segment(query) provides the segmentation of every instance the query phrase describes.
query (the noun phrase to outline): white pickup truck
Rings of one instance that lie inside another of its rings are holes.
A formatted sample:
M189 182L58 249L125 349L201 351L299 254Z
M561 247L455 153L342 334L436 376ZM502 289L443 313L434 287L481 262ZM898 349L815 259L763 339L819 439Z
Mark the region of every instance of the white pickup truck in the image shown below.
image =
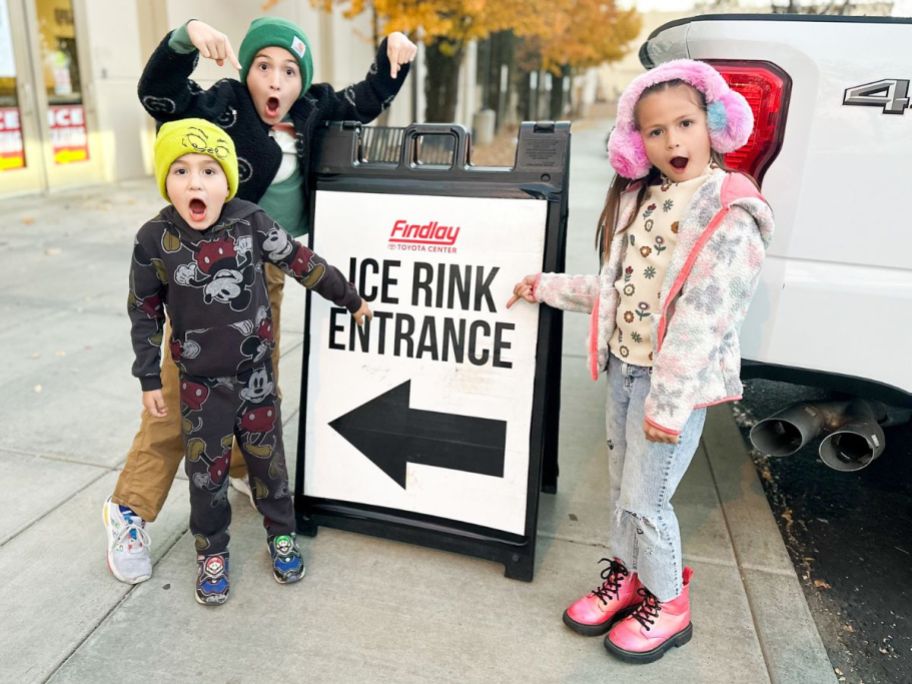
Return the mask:
M912 80L912 19L786 15L705 15L668 23L653 32L640 51L640 60L646 68L680 57L708 61L752 103L757 128L745 148L726 158L729 164L757 177L776 215L776 230L754 302L741 334L745 377L761 377L823 387L860 400L831 406L802 405L756 427L751 439L763 451L785 455L820 433L831 433L820 449L825 462L839 470L858 470L881 452L886 406L912 408L912 225L907 224L912 200L912 116L909 85ZM868 422L868 433L845 431L846 421Z

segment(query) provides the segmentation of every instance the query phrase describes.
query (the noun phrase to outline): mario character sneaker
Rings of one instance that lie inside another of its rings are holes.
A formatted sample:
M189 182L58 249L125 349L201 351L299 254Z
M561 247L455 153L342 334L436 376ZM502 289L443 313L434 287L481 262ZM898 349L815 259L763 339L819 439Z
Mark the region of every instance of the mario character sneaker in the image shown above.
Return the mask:
M614 625L606 637L604 644L609 652L626 662L643 664L659 660L669 648L684 646L692 637L692 627L689 602L689 585L693 572L691 568L685 567L683 573L684 583L682 593L677 597L664 603L660 602L645 587L637 590L643 600L633 613Z
M120 581L129 584L137 584L149 579L152 573L152 563L150 555L151 539L145 528L145 521L128 507L116 504L108 497L104 503L102 512L107 540L106 558L108 567L113 576Z
M228 598L229 589L228 566L228 552L205 556L201 555L197 556L198 570L198 575L195 592L196 601L200 604L214 606L223 604Z
M575 602L563 613L563 622L574 631L585 636L598 636L608 631L615 622L631 613L640 602L640 598L637 593L641 586L636 574L629 571L619 559L603 558L598 561L610 563L601 572L603 583L588 594Z
M302 557L298 549L293 535L277 535L268 540L269 551L273 562L273 575L278 583L285 584L299 581L305 575L305 568Z

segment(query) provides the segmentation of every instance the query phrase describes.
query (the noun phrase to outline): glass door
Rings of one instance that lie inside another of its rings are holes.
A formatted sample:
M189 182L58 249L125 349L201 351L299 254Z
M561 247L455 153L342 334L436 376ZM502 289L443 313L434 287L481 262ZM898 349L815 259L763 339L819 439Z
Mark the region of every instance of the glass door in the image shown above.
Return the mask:
M38 36L32 51L33 74L39 107L46 114L41 122L44 155L48 185L52 188L75 184L85 184L102 180L98 137L93 135L93 110L87 94L87 82L88 70L84 68L77 30L80 18L76 14L73 0L23 0L27 14L27 20L32 28L31 35Z
M102 172L98 136L93 134L93 113L86 91L85 71L79 45L79 20L73 0L0 0L0 194L43 190L102 181Z
M12 39L25 35L25 20L18 0L0 0L0 194L39 191L46 188L45 165L35 91L30 73L31 64L26 41Z

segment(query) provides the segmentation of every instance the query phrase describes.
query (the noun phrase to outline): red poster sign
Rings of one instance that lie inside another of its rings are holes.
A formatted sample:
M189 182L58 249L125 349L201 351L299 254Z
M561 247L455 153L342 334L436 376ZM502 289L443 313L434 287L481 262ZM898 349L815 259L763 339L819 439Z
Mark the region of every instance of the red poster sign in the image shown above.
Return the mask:
M18 169L25 167L25 159L19 112L18 108L14 107L0 108L0 171Z
M88 160L89 156L87 133L83 105L72 105L50 106L48 112L48 118L51 140L55 162L60 165Z

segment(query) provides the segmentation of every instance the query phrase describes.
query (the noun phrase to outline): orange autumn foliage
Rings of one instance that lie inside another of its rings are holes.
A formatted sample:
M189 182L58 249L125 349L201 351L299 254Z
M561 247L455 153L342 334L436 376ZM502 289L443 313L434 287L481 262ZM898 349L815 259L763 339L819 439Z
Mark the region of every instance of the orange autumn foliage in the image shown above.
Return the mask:
M641 17L634 9L626 10L618 9L612 0L531 0L527 5L532 8L537 9L548 30L527 35L523 52L538 57L539 64L529 64L530 68L540 67L558 74L561 66L568 66L574 69L586 68L621 59L630 49L630 43L639 35L642 25Z
M523 60L530 69L543 68L558 72L561 66L584 68L619 59L624 56L641 29L641 18L635 10L619 10L613 0L310 0L312 5L325 11L340 7L344 17L351 18L371 9L380 22L383 34L398 31L414 34L420 27L425 43L439 37L451 44L454 54L466 41L483 39L495 32L509 30L524 40ZM281 0L267 0L261 5L264 11L274 7Z

